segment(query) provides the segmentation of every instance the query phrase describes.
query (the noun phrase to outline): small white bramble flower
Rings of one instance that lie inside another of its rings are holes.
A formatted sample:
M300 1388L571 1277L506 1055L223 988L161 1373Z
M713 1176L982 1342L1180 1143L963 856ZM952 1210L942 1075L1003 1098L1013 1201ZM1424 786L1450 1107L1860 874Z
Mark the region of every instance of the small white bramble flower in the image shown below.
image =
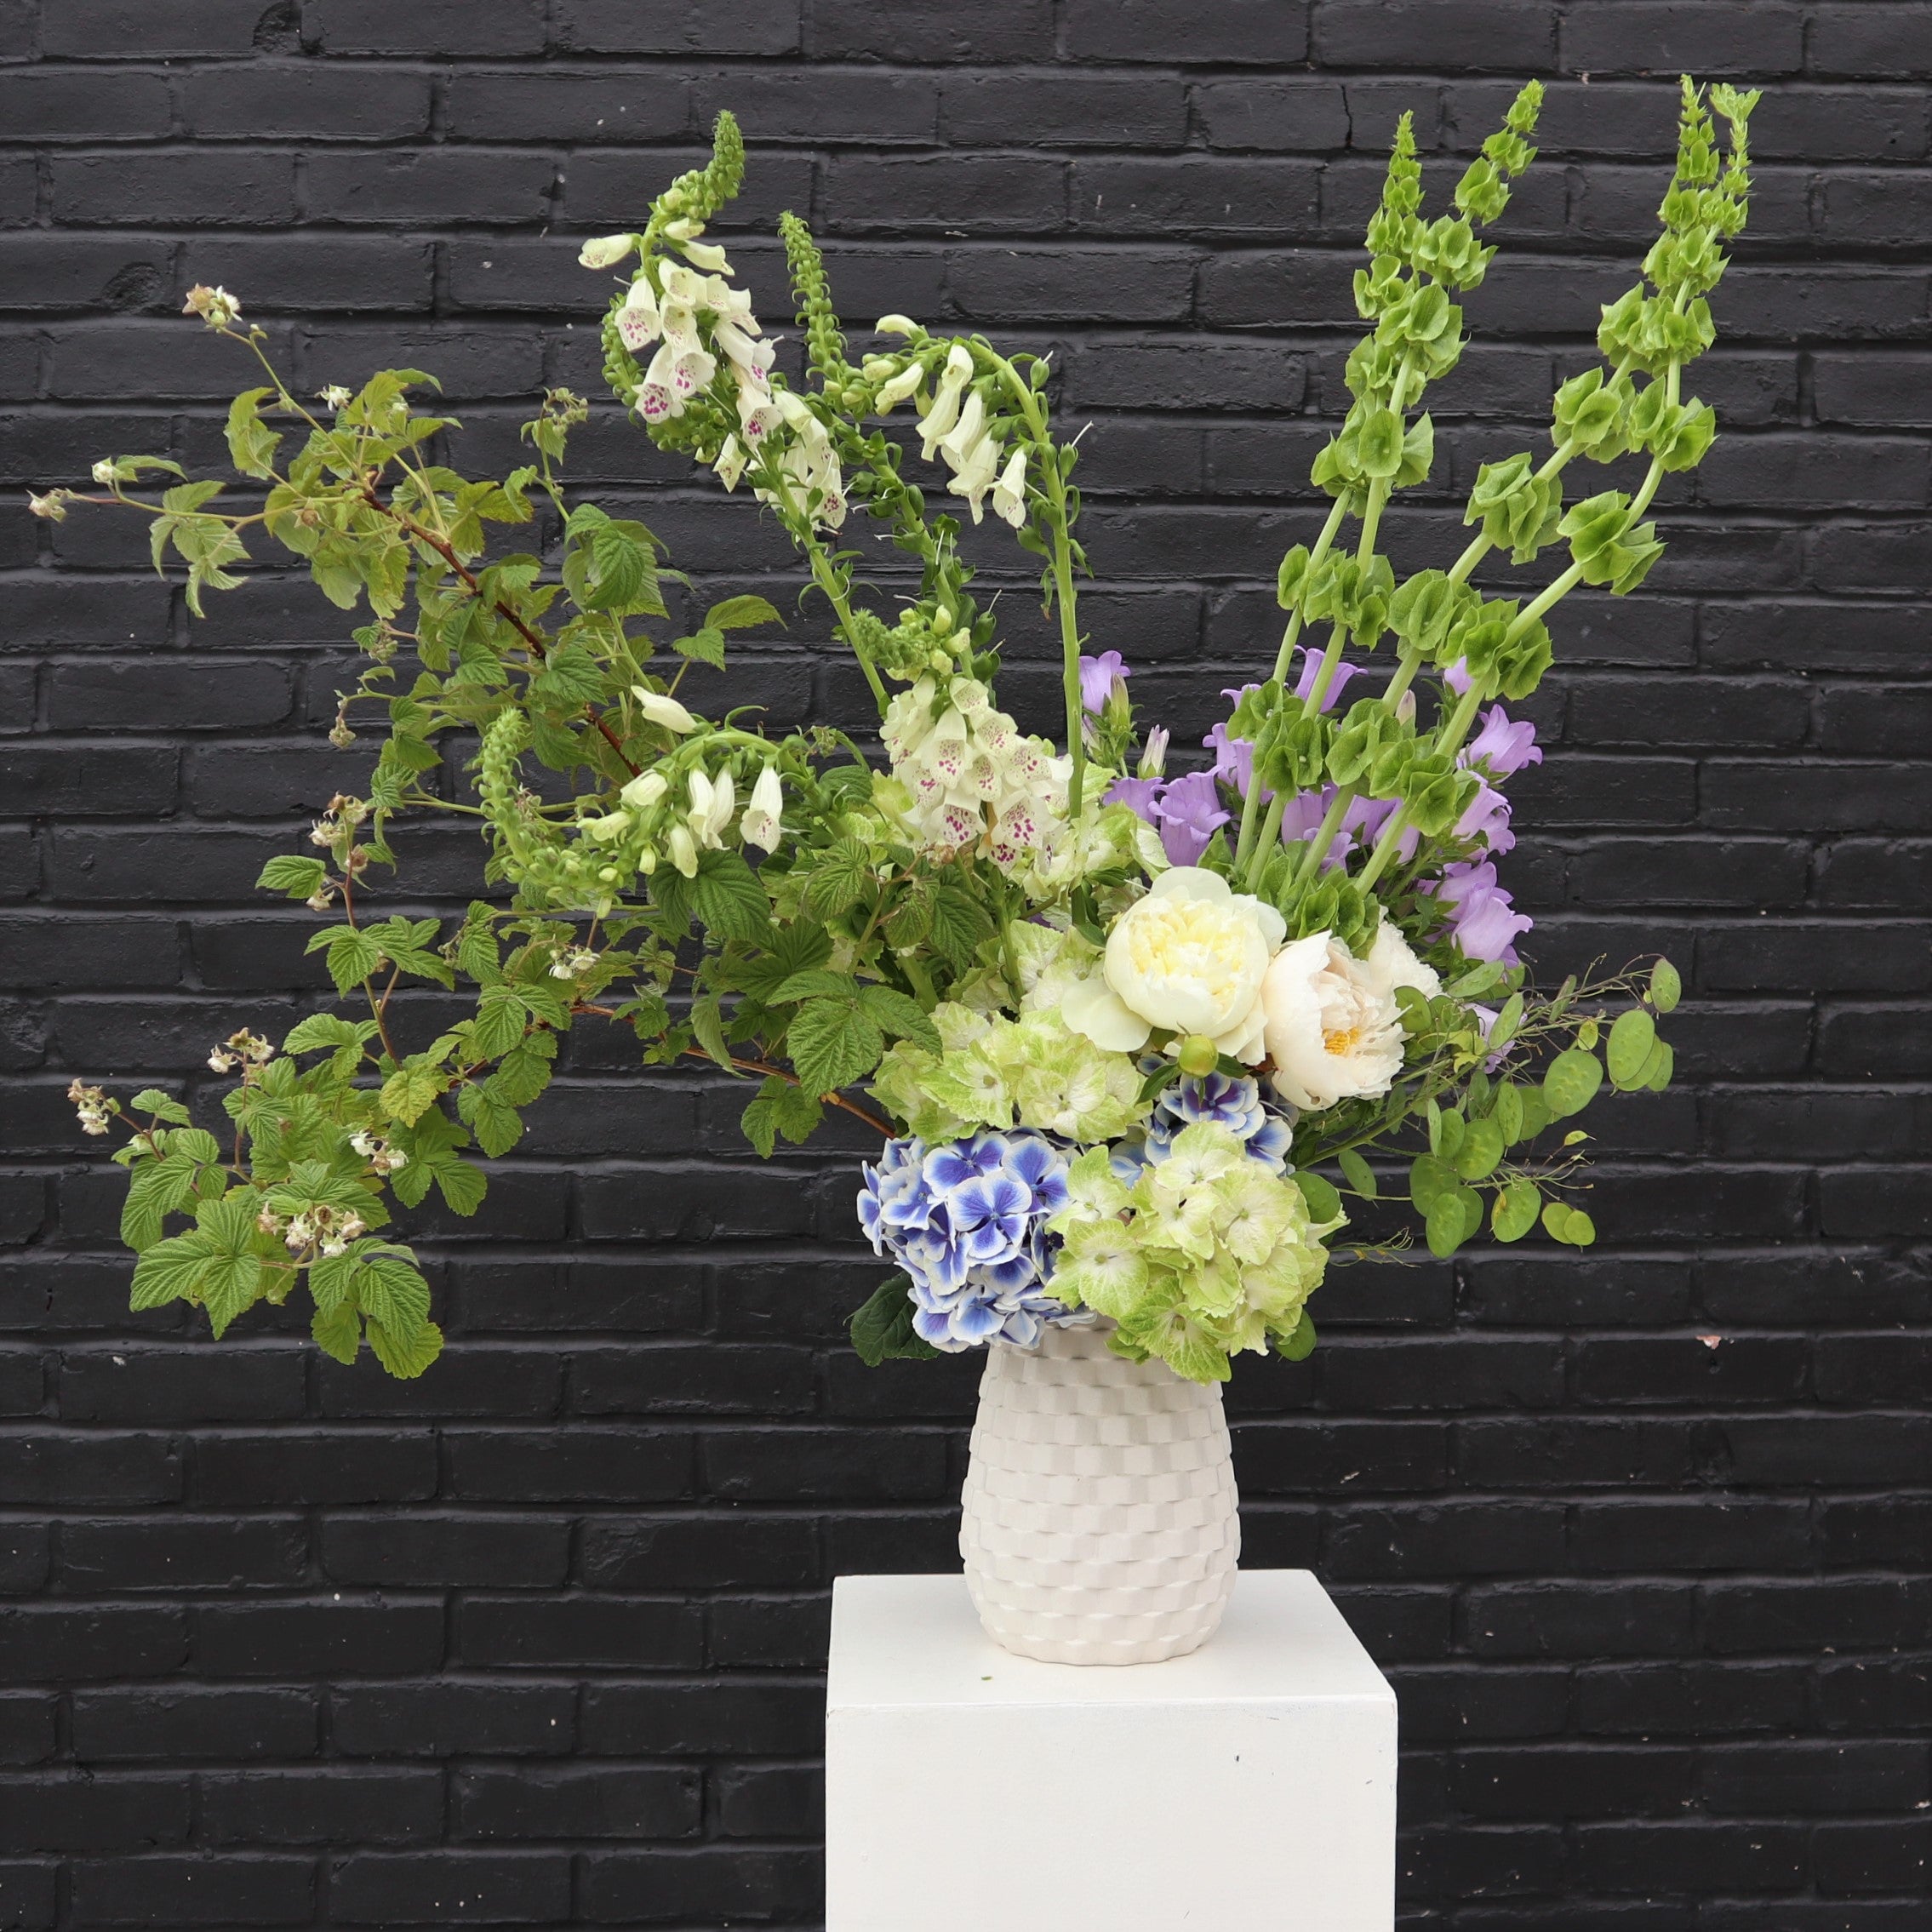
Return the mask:
M642 686L633 686L632 691L644 717L681 735L695 729L697 721L686 707L667 694L652 692Z
M620 797L626 805L638 810L648 810L655 806L668 791L668 783L661 773L654 769L641 774L629 780L620 792Z
M28 491L30 514L43 519L56 522L65 520L67 515L66 501L70 493L63 489L57 489L44 494Z
M280 1216L272 1209L266 1207L258 1215L256 1225L260 1232L271 1235L279 1235L283 1231L283 1224Z
M350 1145L354 1151L366 1158L373 1155L381 1144L365 1129L357 1130L350 1136Z
M560 955L550 970L552 977L566 980L571 979L594 968L600 956L595 952L582 947Z
M352 392L345 386L331 383L317 392L317 398L332 411L339 412L348 405L352 399Z
M90 473L94 481L103 485L111 485L116 482L117 477L117 466L112 459L102 459L93 465Z
M211 329L230 326L241 317L242 305L223 288L197 284L188 293L181 312L200 317Z
M333 906L334 893L333 886L325 884L305 901L309 909L320 912L329 910Z
M358 1213L352 1210L346 1216L337 1231L344 1240L352 1240L359 1237L366 1231L366 1225Z
M584 243L580 250L579 261L581 267L592 270L613 266L626 259L636 249L637 238L635 235L626 233L591 238Z
M392 1148L383 1148L373 1158L373 1163L380 1173L388 1174L397 1173L409 1165L409 1157L399 1151Z
M231 1070L237 1062L236 1057L218 1047L210 1052L207 1062L211 1070L223 1073Z

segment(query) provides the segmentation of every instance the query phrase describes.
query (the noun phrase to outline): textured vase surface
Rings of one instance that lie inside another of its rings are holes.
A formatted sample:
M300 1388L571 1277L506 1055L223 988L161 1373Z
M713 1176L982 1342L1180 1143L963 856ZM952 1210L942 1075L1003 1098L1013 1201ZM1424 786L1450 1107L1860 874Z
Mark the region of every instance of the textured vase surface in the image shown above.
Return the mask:
M1044 1660L1086 1665L1121 1665L1160 1661L1198 1649L1216 1630L1234 1582L1239 1547L1238 1500L1220 1386L1187 1382L1158 1360L1136 1365L1109 1352L1102 1327L1049 1327L1034 1352L994 1343L984 1367L964 1494L960 1543L969 1587L986 1632L1011 1652Z

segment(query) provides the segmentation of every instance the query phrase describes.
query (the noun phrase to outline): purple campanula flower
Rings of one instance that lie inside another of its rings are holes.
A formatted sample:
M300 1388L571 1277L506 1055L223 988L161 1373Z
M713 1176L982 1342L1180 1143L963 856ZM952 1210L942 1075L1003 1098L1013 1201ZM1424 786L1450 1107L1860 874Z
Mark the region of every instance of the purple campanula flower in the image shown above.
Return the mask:
M1104 709L1111 698L1124 696L1124 680L1133 674L1117 651L1110 650L1095 656L1082 655L1078 661L1083 706L1088 712L1097 714Z
M1511 827L1511 808L1506 797L1484 781L1455 828L1455 836L1460 839L1475 840L1494 854L1505 854L1512 849L1517 840Z
M1300 792L1285 802L1280 832L1284 843L1291 844L1306 840L1318 829L1335 794L1334 786L1325 786L1319 790Z
M1226 723L1216 723L1202 741L1203 747L1215 753L1210 775L1220 784L1226 785L1245 799L1253 780L1253 744L1249 740L1230 737ZM1272 793L1264 787L1260 802L1266 803L1272 800Z
M1444 685L1459 696L1466 694L1471 683L1465 660L1459 658L1443 670L1442 675Z
M1483 761L1495 778L1507 778L1529 763L1541 763L1544 753L1535 746L1535 727L1527 720L1511 720L1499 704L1482 716L1480 732L1462 751L1458 762L1466 767Z
M1339 660L1318 710L1325 714L1335 709L1349 682L1364 668ZM1295 697L1306 703L1313 688L1324 653L1312 647L1302 647L1303 665L1295 691Z
M1451 863L1433 889L1434 895L1449 906L1451 933L1458 949L1469 959L1518 963L1513 940L1533 926L1533 919L1515 911L1510 894L1498 884L1495 865L1486 861Z
M1192 866L1199 860L1217 829L1230 822L1230 815L1220 805L1214 779L1209 773L1196 773L1167 781L1162 796L1155 806L1156 821L1169 861L1177 866Z
M1167 781L1160 778L1123 778L1115 781L1103 797L1104 804L1125 803L1143 820L1157 827L1159 824L1157 805Z

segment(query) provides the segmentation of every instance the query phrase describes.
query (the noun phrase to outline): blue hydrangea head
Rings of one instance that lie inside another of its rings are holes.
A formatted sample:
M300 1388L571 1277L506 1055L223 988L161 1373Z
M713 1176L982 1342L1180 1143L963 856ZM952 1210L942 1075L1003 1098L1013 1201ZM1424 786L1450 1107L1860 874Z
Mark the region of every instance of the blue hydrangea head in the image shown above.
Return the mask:
M1043 1291L1059 1238L1048 1234L1043 1223L1068 1200L1066 1155L1043 1135L1022 1131L978 1134L931 1147L911 1137L890 1142L877 1164L866 1167L858 1206L860 1223L876 1251L896 1260L912 1282L915 1330L931 1345L952 1353L999 1340L1032 1346L1045 1323L1075 1318Z

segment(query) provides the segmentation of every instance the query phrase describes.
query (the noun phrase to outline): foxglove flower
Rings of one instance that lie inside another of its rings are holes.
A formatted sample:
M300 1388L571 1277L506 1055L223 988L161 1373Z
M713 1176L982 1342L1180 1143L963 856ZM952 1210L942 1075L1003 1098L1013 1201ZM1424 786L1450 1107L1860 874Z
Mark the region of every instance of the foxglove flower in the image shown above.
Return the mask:
M766 764L754 784L740 828L741 840L769 853L777 849L781 834L782 790L775 765Z
M994 514L1015 529L1022 526L1026 516L1026 457L1024 447L1015 448L1003 471L992 487L992 500Z

